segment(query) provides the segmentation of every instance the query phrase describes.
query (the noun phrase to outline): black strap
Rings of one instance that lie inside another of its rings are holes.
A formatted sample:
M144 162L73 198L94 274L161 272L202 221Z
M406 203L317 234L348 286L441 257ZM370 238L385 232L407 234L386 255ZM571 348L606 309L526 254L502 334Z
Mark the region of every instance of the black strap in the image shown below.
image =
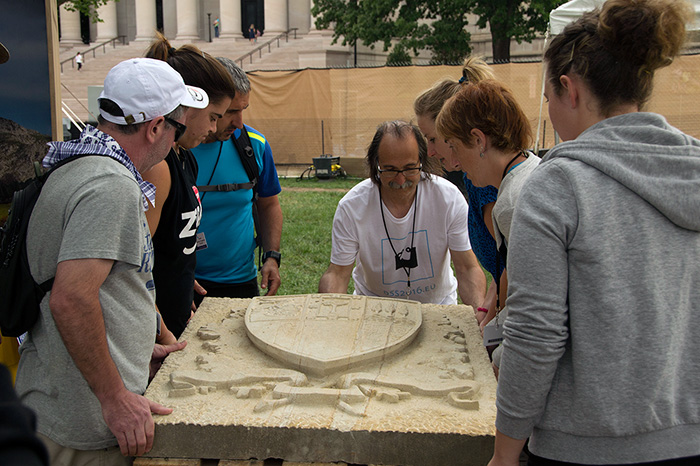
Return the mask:
M501 246L497 249L496 260L497 272L500 271L501 264L501 260L505 271L507 264L507 246L503 235L499 230L499 234L501 238ZM495 278L497 290L496 301L497 301L496 306L497 312L500 312L500 276L497 278Z
M247 128L244 126L240 131L238 138L231 138L236 148L247 175L250 181L255 183L253 190L253 201L256 201L258 196L256 187L259 174L259 169L248 133Z
M259 169L248 133L247 128L244 126L239 132L238 138L232 136L231 140L238 153L244 169L250 181L249 183L244 183L212 185L197 186L198 190L203 193L210 192L226 192L247 189L252 189L252 209L255 231L255 240L258 250L258 260L259 268L261 268L263 251L262 242L260 235L260 223L257 209ZM212 179L221 154L221 147L220 145L219 156L209 181Z
M229 184L211 185L199 186L197 187L200 192L227 192L240 190L247 189L253 189L256 185L256 181L250 181L252 182L242 183Z
M55 277L47 280L42 283L37 285L44 293L48 293L52 288L54 281Z
M259 169L248 133L247 128L244 126L240 131L238 138L231 138L236 148L244 168L247 174L249 179L253 184L253 200L252 210L255 229L255 240L258 251L258 264L260 269L262 265L262 256L263 252L262 239L260 233L260 225L257 207L258 192L257 187L257 182L259 175Z

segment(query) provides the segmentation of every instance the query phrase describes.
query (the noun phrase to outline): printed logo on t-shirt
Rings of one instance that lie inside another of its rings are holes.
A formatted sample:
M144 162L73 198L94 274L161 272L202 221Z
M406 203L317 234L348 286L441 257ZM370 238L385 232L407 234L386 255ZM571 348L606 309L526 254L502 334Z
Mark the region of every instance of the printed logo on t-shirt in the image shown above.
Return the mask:
M409 279L407 272L410 273L410 283L431 279L435 277L427 234L427 230L420 230L415 232L415 238L412 245L412 234L402 238L391 238L391 242L386 238L381 239L382 265L382 284L386 286L401 283L407 283Z
M192 246L183 248L183 252L186 256L192 254L196 249L196 233L201 221L201 201L198 206L192 211L188 212L184 212L181 214L182 218L186 223L179 235L179 239L191 238L193 239Z

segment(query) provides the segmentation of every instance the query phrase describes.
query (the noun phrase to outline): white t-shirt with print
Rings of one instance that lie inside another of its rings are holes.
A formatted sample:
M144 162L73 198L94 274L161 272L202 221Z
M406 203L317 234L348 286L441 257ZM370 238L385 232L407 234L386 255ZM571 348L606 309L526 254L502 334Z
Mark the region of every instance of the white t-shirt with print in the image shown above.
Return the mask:
M353 274L356 294L374 296L410 299L426 303L455 304L457 296L457 281L450 266L451 255L448 250L463 251L471 249L467 228L468 205L459 190L448 181L440 177L421 178L413 206L403 218L395 218L384 205L383 209L386 225L391 241L387 238L380 209L379 187L368 179L358 184L341 199L334 217L331 262L336 265L345 266L355 263ZM418 207L415 213L415 232L412 228L416 203Z

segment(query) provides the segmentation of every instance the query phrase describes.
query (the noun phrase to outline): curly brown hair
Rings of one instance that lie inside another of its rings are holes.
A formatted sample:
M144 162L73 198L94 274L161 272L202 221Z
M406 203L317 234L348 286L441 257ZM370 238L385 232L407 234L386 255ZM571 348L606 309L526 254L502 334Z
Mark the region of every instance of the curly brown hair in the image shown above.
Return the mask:
M454 96L445 103L436 120L436 131L446 139L456 139L468 146L473 146L472 129L479 129L490 138L491 144L496 148L502 151L518 151L528 148L532 140L532 131L527 117L510 90L502 84L494 80L486 80L465 86Z

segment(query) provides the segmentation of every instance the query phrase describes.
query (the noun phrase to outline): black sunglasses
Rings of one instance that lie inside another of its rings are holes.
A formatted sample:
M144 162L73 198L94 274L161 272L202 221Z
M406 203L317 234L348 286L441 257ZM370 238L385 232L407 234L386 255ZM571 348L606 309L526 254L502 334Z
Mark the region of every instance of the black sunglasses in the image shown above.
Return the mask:
M175 141L176 143L185 132L187 128L186 125L183 124L173 119L166 116L164 116L165 121L171 125L175 128Z

